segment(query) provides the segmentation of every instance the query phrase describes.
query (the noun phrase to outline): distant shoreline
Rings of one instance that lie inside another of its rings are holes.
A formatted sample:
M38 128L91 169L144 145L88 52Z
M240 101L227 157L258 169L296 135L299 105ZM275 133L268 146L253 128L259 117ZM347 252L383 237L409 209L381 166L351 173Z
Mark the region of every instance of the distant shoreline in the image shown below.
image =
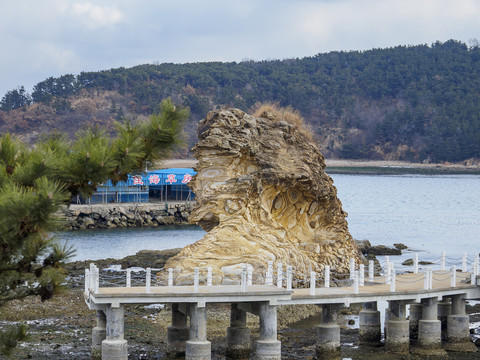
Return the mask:
M480 175L480 164L471 165L443 163L435 163L429 164L400 161L372 160L355 160L333 159L326 159L326 172L330 174L354 174L377 175L399 175L403 174L432 175L467 174ZM169 159L163 161L159 164L159 168L194 168L198 160L192 159Z

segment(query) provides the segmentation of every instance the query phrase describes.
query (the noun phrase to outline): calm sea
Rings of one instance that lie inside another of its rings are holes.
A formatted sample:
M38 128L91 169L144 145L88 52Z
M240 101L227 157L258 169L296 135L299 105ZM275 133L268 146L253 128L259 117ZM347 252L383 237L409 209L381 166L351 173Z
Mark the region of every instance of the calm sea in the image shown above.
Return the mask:
M480 252L480 176L461 175L417 176L393 176L331 175L344 209L348 214L349 229L355 239L367 239L374 245L392 245L396 243L403 243L411 249L405 256L411 256L411 252L418 252L420 258L431 259L439 257L443 249L447 252L447 256L460 257L465 252L471 254ZM195 226L168 226L166 227L76 231L57 234L59 239L69 241L77 250L76 256L72 260L93 260L105 258L121 258L144 249L165 249L185 246L202 238L205 231Z

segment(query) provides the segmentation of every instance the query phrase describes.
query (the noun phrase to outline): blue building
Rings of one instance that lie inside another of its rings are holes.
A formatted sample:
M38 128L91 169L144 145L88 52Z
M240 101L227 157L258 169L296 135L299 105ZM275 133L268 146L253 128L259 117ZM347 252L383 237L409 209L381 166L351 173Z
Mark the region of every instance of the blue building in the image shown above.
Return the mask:
M161 202L174 201L188 201L194 199L194 194L189 187L188 184L196 173L192 168L171 168L167 169L149 171L145 176L149 189L149 202L159 201Z
M137 175L129 175L128 180L120 182L114 185L110 180L98 186L97 190L90 199L84 199L79 196L76 198L72 199L72 203L83 204L114 203L141 202L164 202L189 201L194 199L194 194L188 186L189 182L196 173L192 168L171 168L167 169L149 171L145 173Z

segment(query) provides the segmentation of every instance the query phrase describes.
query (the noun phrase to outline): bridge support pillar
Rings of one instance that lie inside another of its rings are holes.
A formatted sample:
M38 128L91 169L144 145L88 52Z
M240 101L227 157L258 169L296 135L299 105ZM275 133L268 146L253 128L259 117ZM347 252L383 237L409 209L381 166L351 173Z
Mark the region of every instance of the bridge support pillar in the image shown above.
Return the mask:
M124 338L124 306L119 304L119 307L108 306L105 311L106 319L106 339L102 341L102 360L128 360L128 355L127 342Z
M177 357L181 356L185 354L186 342L189 338L190 334L187 325L187 315L179 310L179 304L173 303L171 304L172 318L172 325L167 327L167 353L169 357Z
M418 344L414 351L417 354L423 356L446 356L446 352L441 347L441 321L437 319L438 317L438 298L428 298L422 300L422 318L419 322L418 331Z
M281 360L281 342L277 338L277 307L266 302L261 302L259 306L260 337L256 344L256 359L261 360Z
M409 335L409 322L406 318L406 306L404 302L398 301L389 301L389 309L387 309L386 318L388 314L388 320L386 325L385 347L387 352L394 353L408 353L410 340Z
M199 307L197 303L190 304L190 339L186 341L185 356L185 360L211 360L211 342L207 340L207 312L205 306Z
M474 352L478 350L475 344L471 341L469 329L469 316L465 312L465 299L461 294L456 296L452 297L452 309L451 307L452 314L447 316L447 341L445 344L445 349L449 351L466 352Z
M317 326L317 335L316 352L317 360L333 360L340 359L341 352L340 337L340 327L334 322L333 305L322 305L322 323Z
M438 320L440 320L441 324L441 337L442 341L446 340L447 338L447 319L448 317L451 313L451 304L448 299L445 299L440 302L438 302Z
M106 316L103 310L97 310L97 322L96 326L92 329L92 350L91 354L93 360L101 359L102 349L102 341L106 339Z
M377 302L367 302L363 304L363 309L359 315L359 339L360 345L364 345L375 346L379 344L381 340L381 326L380 313L377 309Z
M227 340L226 357L230 359L248 359L250 356L250 329L246 325L246 312L238 308L237 303L232 303L231 308L230 327L227 328Z
M409 324L410 332L410 340L415 343L418 339L418 322L422 317L422 304L418 303L414 303L410 304Z

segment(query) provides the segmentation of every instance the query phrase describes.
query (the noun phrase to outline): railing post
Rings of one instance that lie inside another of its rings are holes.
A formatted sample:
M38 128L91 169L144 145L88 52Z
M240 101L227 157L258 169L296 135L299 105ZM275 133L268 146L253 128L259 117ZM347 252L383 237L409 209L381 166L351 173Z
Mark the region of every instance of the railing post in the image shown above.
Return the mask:
M247 271L246 266L243 266L242 268L241 285L241 292L246 292L247 275L246 273Z
M474 261L472 264L471 279L471 283L473 286L476 282L476 274L477 270L476 268L476 264Z
M328 288L330 287L330 267L331 266L327 265L325 267L325 287Z
M479 263L479 254L477 254L479 253L475 254L475 267L476 271L475 275L478 275Z
M442 271L445 270L446 256L446 251L442 251L441 260L441 269Z
M94 285L93 290L94 288L94 293L98 293L99 289L99 268L95 266L94 267Z
M87 295L89 291L90 279L90 271L89 269L85 269L84 286L84 290Z
M146 292L149 293L150 293L151 287L151 268L146 268Z
M426 268L425 271L424 286L424 290L429 290L433 289L433 272L431 268Z
M359 267L359 286L364 286L365 280L365 268L364 264L360 264Z
M354 272L353 283L354 294L358 294L359 292L359 275L358 271L355 270Z
M418 254L415 254L414 261L414 273L417 274L419 270L419 265Z
M212 269L211 267L207 267L207 286L212 286Z
M428 268L429 278L428 282L429 290L432 290L433 288L433 270L430 268Z
M89 283L89 288L93 291L94 291L95 285L95 265L94 263L90 263L90 269L89 274L90 272Z
M266 276L265 281L266 279L266 285L273 285L273 263L272 261L268 261L267 273Z
M316 285L316 273L312 271L310 274L310 295L315 295Z
M195 268L194 269L194 291L196 294L199 290L199 268L197 267Z
M173 286L173 270L174 269L170 268L168 270L168 286Z
M253 267L251 266L250 265L247 269L247 286L252 286L253 284Z
M280 262L278 263L277 264L277 288L282 288L283 286L283 266L281 262Z
M352 258L350 260L349 272L350 270L350 279L353 279L354 278L355 264L355 260L356 259Z
M288 265L287 268L287 290L292 290L292 266Z
M467 272L467 253L464 253L462 259L462 272Z
M451 287L456 287L456 267L454 264L451 268Z
M428 268L424 270L424 290L428 290L429 288L428 281L429 283L429 276L428 272L429 274Z
M126 271L126 287L131 287L131 270L129 267Z
M392 272L391 263L389 260L386 265L387 269L386 280L386 284L391 284L391 274Z
M368 275L369 273L369 281L372 282L374 281L374 262L373 260L369 260Z
M393 267L391 273L390 291L391 292L395 292L396 290L396 275L395 270Z

